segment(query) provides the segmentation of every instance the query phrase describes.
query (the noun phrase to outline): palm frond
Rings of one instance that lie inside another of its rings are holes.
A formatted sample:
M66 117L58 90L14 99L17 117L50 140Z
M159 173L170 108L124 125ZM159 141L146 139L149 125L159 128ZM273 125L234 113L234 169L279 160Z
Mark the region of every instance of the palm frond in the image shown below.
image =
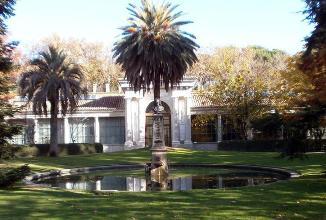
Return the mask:
M72 64L66 62L66 56L63 51L51 46L49 46L48 50L40 52L38 57L30 62L33 67L33 70L22 73L19 83L20 91L20 95L27 98L29 102L32 102L33 106L33 110L35 114L47 114L47 102L54 103L61 103L61 113L64 115L69 111L75 110L81 94L85 93L85 89L81 86L83 78L82 72L79 66Z
M193 22L189 21L180 21L176 20L184 13L182 11L174 13L178 5L173 6L171 3L163 3L157 6L148 0L142 0L140 8L130 3L128 9L130 13L129 24L121 28L122 32L122 38L114 44L113 53L116 63L120 64L125 73L125 77L133 87L136 92L142 89L149 90L151 85L157 82L164 84L166 90L179 83L189 67L198 60L194 51L199 47L193 40L195 36L186 32L181 31L179 27Z

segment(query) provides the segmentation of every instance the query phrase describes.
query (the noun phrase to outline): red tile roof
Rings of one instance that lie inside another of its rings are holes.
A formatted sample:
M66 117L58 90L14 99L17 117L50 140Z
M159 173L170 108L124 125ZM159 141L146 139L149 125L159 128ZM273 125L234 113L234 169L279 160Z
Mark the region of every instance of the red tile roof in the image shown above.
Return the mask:
M92 100L80 100L79 103L78 110L124 110L125 108L124 96L107 96L105 97L104 97Z

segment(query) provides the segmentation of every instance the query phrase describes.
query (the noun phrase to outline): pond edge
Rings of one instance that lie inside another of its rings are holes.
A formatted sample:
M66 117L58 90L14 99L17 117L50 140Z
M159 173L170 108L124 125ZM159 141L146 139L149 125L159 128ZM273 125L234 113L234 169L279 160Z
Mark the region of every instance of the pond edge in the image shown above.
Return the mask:
M101 166L89 167L75 168L58 170L48 171L49 172L36 173L28 176L23 180L27 184L34 184L33 181L46 178L53 177L57 177L76 174L87 173L95 171L107 170L122 169L145 169L146 164L111 164L113 165ZM213 168L240 169L244 169L258 171L264 171L271 172L279 174L284 175L288 178L294 178L299 177L302 175L295 171L283 168L252 165L238 164L227 164L229 165L221 164L187 164L180 163L176 164L169 164L169 167L202 167Z

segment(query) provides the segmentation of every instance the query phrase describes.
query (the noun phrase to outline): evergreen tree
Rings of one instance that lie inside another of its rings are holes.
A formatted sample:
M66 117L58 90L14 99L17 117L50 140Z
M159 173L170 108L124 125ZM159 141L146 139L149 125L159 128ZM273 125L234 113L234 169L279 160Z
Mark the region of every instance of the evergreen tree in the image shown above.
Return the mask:
M304 12L307 16L306 18L310 23L314 25L314 29L310 36L306 37L306 49L302 56L302 62L300 66L301 70L309 77L311 81L314 86L314 91L313 98L309 104L312 105L326 106L326 86L325 88L326 80L326 0L305 0L307 6Z
M13 11L13 7L15 3L15 0L1 0L0 3L0 158L8 157L7 150L8 144L7 140L11 138L14 135L19 134L20 130L19 126L15 126L8 123L5 119L8 117L12 117L17 110L8 101L7 95L12 86L10 82L10 72L13 66L12 60L11 56L16 44L15 42L11 43L5 43L7 25L6 27L5 20L11 16L14 15Z

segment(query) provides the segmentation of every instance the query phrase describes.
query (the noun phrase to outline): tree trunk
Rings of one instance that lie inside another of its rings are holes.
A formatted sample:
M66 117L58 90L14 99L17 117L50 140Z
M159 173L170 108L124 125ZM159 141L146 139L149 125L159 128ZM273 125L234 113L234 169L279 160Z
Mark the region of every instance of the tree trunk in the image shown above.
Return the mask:
M52 103L51 101L51 109L50 128L50 146L49 155L52 157L54 157L58 156L59 151L58 146L58 107L58 103L57 101L53 101Z
M155 111L157 114L156 110L158 110L158 106L160 103L160 75L158 73L155 75L154 86L154 103L155 101L154 109L156 109Z

